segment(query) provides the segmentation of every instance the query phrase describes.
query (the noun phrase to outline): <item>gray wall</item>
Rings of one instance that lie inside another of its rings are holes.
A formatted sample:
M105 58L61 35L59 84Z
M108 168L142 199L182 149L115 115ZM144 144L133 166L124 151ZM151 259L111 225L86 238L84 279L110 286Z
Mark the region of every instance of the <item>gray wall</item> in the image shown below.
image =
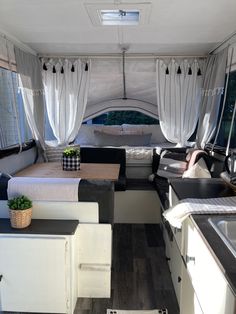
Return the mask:
M34 162L36 155L36 148L34 147L31 149L18 154L14 154L1 159L0 160L0 172L11 174L11 175L28 166L34 163Z

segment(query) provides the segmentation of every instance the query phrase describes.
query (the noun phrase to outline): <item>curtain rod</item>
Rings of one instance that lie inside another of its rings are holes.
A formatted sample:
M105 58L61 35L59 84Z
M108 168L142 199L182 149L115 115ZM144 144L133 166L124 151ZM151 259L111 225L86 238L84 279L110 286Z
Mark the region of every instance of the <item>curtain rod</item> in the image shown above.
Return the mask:
M56 55L44 54L46 55L39 54L38 56L41 58L93 58L97 59L102 58L121 58L122 56L122 51L121 53L107 54L97 54L79 55L81 54L75 55ZM152 59L159 58L207 58L207 55L165 55L145 54L138 54L133 53L135 54L126 54L126 58L148 58Z
M219 43L208 53L209 55L213 53L222 46L228 42L226 41L230 41L236 34L236 31L234 32L230 35L224 39L224 40Z
M0 29L0 37L1 37L5 39L20 49L21 49L25 52L30 53L34 55L37 55L37 53L27 45L26 45L18 40L12 36L8 34L3 32Z

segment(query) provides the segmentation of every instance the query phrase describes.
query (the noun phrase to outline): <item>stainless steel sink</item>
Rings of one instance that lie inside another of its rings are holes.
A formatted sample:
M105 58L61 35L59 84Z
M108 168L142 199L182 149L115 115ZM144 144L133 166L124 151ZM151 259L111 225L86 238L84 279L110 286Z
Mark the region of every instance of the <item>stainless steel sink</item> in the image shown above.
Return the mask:
M236 217L234 216L232 217L213 217L208 219L209 222L227 246L234 256L236 259Z

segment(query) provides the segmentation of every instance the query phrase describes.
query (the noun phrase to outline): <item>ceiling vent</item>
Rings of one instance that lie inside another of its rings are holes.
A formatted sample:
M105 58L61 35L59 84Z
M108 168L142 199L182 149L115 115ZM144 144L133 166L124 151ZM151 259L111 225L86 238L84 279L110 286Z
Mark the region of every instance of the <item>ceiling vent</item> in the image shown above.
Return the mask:
M86 9L91 20L94 26L112 26L116 25L123 26L134 26L148 24L149 20L151 5L150 3L146 3L138 4L140 3L132 4L125 3L123 4L96 4L91 3L89 4L85 4Z

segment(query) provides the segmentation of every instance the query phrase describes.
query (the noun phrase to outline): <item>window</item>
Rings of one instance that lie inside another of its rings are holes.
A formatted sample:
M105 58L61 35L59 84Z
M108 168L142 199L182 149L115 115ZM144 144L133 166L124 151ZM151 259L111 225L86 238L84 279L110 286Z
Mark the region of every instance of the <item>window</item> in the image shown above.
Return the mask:
M18 91L17 78L17 73L1 68L0 69L0 149L6 148L11 146L18 145L21 137L22 142L26 142L32 138L32 135L29 129L26 119L21 95ZM14 105L16 102L16 106Z
M226 100L222 121L220 128L218 137L216 143L216 145L223 147L226 147L228 139L233 112L235 104L236 96L236 71L229 73L229 77L228 86ZM230 148L236 148L236 118L234 118L234 123L232 131L230 146ZM223 103L220 107L222 108ZM220 113L221 115L221 111L220 109Z
M112 111L107 113L100 115L96 117L91 120L87 121L87 124L94 124L115 125L130 124L139 125L143 125L159 124L159 121L156 119L146 115L140 112L134 111Z

